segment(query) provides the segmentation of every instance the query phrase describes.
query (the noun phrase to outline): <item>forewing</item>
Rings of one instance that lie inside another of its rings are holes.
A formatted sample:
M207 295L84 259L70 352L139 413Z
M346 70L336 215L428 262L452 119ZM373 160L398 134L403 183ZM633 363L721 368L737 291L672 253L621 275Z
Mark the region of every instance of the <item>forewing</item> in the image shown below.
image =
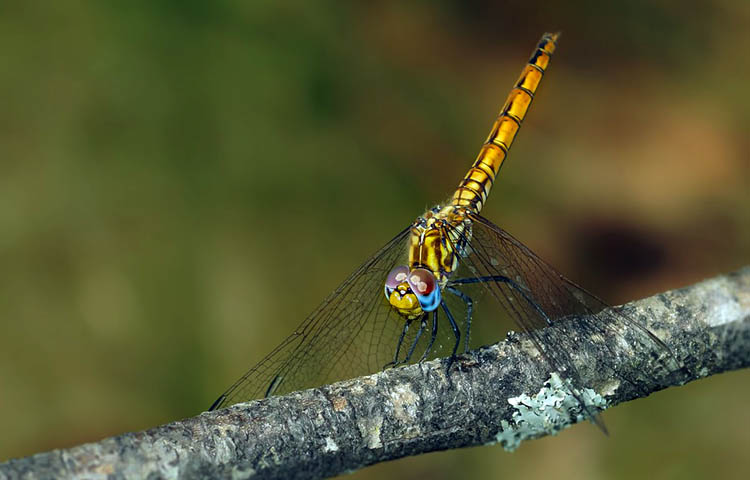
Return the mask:
M406 243L409 237L409 227L401 232L346 279L298 328L267 356L245 374L216 401L210 410L226 407L232 404L271 395L282 394L371 373L382 369L393 357L398 339L403 329L404 322L389 305L383 293L385 277L395 265L406 263Z

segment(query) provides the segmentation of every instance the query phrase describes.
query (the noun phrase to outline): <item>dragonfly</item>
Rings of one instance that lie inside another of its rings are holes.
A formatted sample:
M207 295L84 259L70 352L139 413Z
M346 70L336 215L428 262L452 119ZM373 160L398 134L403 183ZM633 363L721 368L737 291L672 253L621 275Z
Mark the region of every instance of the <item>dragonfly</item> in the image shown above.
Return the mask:
M618 315L638 333L625 340L603 316L607 304L566 278L504 230L479 214L526 115L556 49L559 33L544 33L502 107L478 156L449 200L428 210L367 260L313 311L292 334L238 380L215 401L209 410L216 410L239 402L286 393L371 373L387 368L448 355L448 370L463 344L463 352L469 351L472 322L476 317L479 295L484 306L489 303L501 308L486 309L490 317L501 311L533 340L548 368L560 372L577 387L581 387L578 373L572 362L570 352L561 347L554 336L540 333L545 328L569 316L582 316L581 328L598 333L590 337L601 339L603 352L609 348L608 342L638 342L658 354L671 354L668 347L641 323L622 312ZM604 430L603 425L576 395L587 416ZM645 379L626 378L632 385Z

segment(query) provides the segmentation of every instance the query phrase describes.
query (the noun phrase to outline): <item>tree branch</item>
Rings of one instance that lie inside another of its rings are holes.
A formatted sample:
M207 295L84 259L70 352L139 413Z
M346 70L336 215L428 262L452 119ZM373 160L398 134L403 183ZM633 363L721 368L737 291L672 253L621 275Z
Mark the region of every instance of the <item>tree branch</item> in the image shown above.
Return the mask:
M56 450L0 464L0 479L157 477L164 478L316 478L327 477L386 460L433 451L499 442L507 449L514 449L522 440L552 434L583 418L564 381L544 370L534 346L525 334L512 334L504 341L460 357L447 376L445 359L413 365L297 393L255 401L135 433L126 434L64 450ZM616 356L618 376L598 367L601 353L577 347L586 343L575 329L576 319L562 321L552 328L563 329L583 384L592 387L577 393L591 409L606 408L666 387L750 365L750 266L733 273L631 303L624 306L667 343L686 369L667 372L662 358L634 353ZM633 385L619 380L631 372L654 380L648 385Z

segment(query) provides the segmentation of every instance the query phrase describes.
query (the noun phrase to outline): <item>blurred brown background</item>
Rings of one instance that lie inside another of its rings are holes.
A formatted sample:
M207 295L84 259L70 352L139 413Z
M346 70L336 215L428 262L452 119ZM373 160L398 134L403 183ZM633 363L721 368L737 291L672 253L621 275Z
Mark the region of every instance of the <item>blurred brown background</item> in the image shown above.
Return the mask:
M750 1L528 2L266 2L150 1L1 3L0 16L0 460L143 428L196 414L283 337L358 264L427 207L447 197L471 163L500 106L542 32L563 30L559 49L484 213L578 282L615 303L680 286L750 263ZM750 371L723 374L619 407L604 415L612 434L608 439L590 425L580 425L557 437L531 442L512 455L495 446L439 453L378 465L350 478L612 478L743 478L748 470Z

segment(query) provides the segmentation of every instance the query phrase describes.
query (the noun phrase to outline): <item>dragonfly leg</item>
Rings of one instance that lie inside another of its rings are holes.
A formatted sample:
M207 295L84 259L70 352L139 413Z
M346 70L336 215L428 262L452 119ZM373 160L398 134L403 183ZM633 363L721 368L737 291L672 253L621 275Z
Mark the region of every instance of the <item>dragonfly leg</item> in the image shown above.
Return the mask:
M426 320L425 320L428 316L428 314L424 314L420 320L420 326L414 339L408 351L407 355L404 360L398 363L404 364L408 363L410 360L416 347L421 336L426 326Z
M472 316L473 308L473 300L468 295L461 291L455 288L450 286L446 286L445 289L446 290L460 298L467 306L466 323L464 343L464 353L468 352L469 348L469 344L471 325Z
M432 348L437 336L438 328L438 309L433 310L433 318L431 336L430 340L423 354L420 359L420 362L424 361L428 356Z
M535 309L548 325L552 325L552 321L543 309L535 302L531 298L521 286L509 278L501 275L490 276L474 277L452 280L449 285L467 284L491 282L506 283L515 290Z
M390 367L394 367L399 364L398 359L400 352L401 347L403 343L404 338L409 328L411 321L405 321L404 326L401 333L397 344L395 353L393 361L386 364L383 368L384 370Z
M441 301L441 306L446 314L452 329L455 337L455 341L450 358L449 357L448 372L456 357L456 354L460 341L461 334L459 329L452 314L448 308L446 304L444 298Z

